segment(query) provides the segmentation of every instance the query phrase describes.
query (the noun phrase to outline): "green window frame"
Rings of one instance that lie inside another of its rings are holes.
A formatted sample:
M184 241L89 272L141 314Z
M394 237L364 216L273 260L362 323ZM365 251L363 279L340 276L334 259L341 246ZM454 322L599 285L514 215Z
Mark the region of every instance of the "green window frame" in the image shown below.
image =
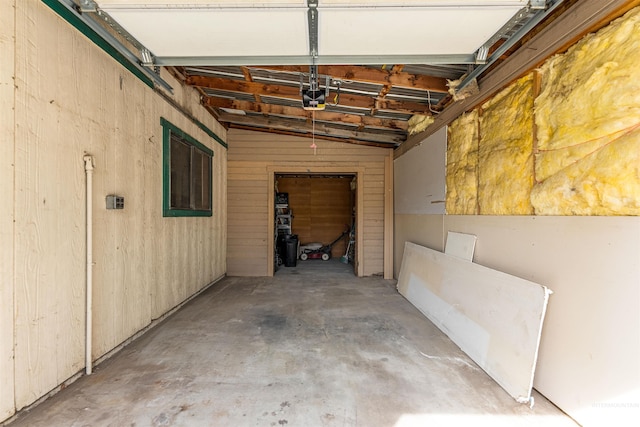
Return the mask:
M212 185L213 151L162 117L161 124L163 128L163 217L204 216L212 216Z

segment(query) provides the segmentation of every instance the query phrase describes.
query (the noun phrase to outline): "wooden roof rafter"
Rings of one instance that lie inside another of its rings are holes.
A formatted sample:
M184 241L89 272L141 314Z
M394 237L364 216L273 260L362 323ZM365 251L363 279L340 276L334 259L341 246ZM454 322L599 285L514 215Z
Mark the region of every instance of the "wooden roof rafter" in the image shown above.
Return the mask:
M362 128L375 128L406 131L408 126L406 121L399 120L385 119L358 114L351 114L324 110L312 112L296 107L229 99L227 98L209 97L203 101L209 107L256 112L268 115L279 115L310 119L315 115L315 120L329 121L333 121L357 125Z
M205 76L195 75L186 77L186 84L207 89L214 89L249 94L253 96L257 95L278 97L297 100L301 99L299 87L293 86L268 84ZM380 99L370 96L341 93L339 105L360 108L383 110L392 110L400 113L413 114L430 114L428 105L417 102Z
M318 68L318 74L330 76L335 79L363 82L375 84L396 86L419 90L427 90L437 93L448 93L447 79L425 75L407 73L397 69L384 70L370 67L351 65L320 65ZM258 69L284 72L301 73L309 73L309 66L250 66L249 69Z
M314 138L317 140L322 140L346 143L357 145L385 148L394 148L397 144L384 143L367 141L356 138L331 136L327 135L315 135L310 132L298 130L299 129L286 129L267 127L257 127L253 125L248 125L236 123L229 123L227 128L253 131L284 135L295 136L309 138Z
M274 115L269 116L255 115L245 115L222 112L221 111L219 121L235 125L254 126L273 130L279 130L292 132L296 132L301 134L306 133L319 139L333 139L338 138L343 141L352 140L357 140L366 141L373 144L377 143L381 146L392 148L396 146L404 140L404 132L394 132L369 129L360 130L354 125L352 130L347 127L325 122L319 122L318 120L314 123L304 118L279 117Z

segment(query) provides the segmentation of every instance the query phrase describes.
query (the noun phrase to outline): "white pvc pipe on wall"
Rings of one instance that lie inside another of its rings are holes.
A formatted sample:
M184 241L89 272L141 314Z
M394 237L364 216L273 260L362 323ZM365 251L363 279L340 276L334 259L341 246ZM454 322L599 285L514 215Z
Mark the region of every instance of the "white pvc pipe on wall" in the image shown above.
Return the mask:
M92 269L93 265L92 254L92 178L94 166L91 154L83 156L85 168L86 178L86 305L85 360L85 371L87 375L92 374Z

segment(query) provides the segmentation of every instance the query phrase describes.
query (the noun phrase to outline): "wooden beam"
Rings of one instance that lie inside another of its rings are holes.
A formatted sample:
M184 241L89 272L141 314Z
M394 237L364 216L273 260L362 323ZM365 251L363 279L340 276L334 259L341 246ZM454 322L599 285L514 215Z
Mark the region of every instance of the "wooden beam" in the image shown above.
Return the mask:
M448 92L447 80L444 78L423 75L389 71L366 67L351 65L322 65L317 67L319 75L326 75L338 79L356 81L376 84L397 86L421 90L428 90L433 92L444 93ZM252 66L248 68L299 73L309 73L309 66Z
M301 99L300 91L298 87L281 85L272 85L254 82L250 82L205 76L189 76L186 80L186 84L192 86L236 92L248 93L254 95L278 97L289 99ZM409 114L430 114L428 106L420 103L377 99L367 96L342 93L340 95L340 105L361 108L384 110L389 110Z
M301 132L293 130L263 128L247 125L228 123L229 128L260 132L292 136L308 138L311 139L331 141L345 143L356 145L368 146L382 148L391 149L395 148L396 144L382 143L372 142L349 138L342 138L323 135L313 135L307 132Z
M356 140L361 140L391 144L396 145L404 140L404 136L385 133L353 130L334 127L328 124L310 123L301 120L272 117L247 116L242 115L225 113L220 115L219 121L237 124L250 125L274 129L278 129L313 133L317 136L322 135L337 137L350 138Z
M386 96L393 87L392 83L388 83L383 86L379 92L378 97L380 99L382 99L386 97ZM392 75L396 75L400 73L405 65L394 65L391 70L390 72ZM372 116L376 114L376 110L375 108L370 111L370 113Z
M253 79L251 75L250 69L248 67L243 66L241 69L246 81L251 82L253 82ZM262 102L259 94L254 94L254 97L255 101L259 103Z
M305 110L301 107L281 106L282 105L259 103L224 98L208 97L204 100L205 105L218 108L225 108L248 111L257 112L265 114L274 114L299 118L312 119L312 115L315 114L315 119L319 121L333 121L354 124L364 127L368 127L407 131L408 125L406 121L375 118L374 117L325 111L317 111L313 112Z
M461 101L451 104L435 117L435 122L424 131L410 137L395 150L395 158L399 157L444 126L450 123L463 113L474 108L520 77L538 67L548 58L553 55L564 51L586 34L603 26L605 21L613 19L628 11L632 2L637 5L640 1L616 0L581 0L575 4L566 12L557 18L500 64L491 72L479 80L479 93Z

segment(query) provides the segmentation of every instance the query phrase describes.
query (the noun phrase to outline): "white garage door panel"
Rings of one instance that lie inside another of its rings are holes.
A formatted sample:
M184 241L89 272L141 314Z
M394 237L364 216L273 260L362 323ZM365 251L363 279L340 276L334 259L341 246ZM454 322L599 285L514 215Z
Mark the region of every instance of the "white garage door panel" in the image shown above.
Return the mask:
M306 9L254 9L232 10L199 9L183 10L145 10L115 9L108 12L115 20L156 56L219 56L308 55L308 28L306 20Z
M209 7L278 7L307 6L307 0L263 0L259 1L251 0L136 0L96 0L101 7L120 8L129 8L158 7L177 8L190 6ZM377 7L390 6L428 6L432 7L449 6L474 6L478 5L487 6L516 6L525 7L529 0L319 0L318 4L319 8L328 6L333 7L337 6L350 7L373 6Z
M240 0L211 1L207 0L172 1L160 0L145 0L130 2L119 0L98 0L97 5L109 15L155 55L159 57L285 57L306 56L310 54L307 0L244 1ZM471 55L481 46L528 2L521 0L489 0L481 1L439 0L376 1L320 0L318 4L318 48L320 57L327 56L458 55Z
M413 8L321 9L319 13L319 55L426 55L471 54L481 46L516 13L517 8Z

